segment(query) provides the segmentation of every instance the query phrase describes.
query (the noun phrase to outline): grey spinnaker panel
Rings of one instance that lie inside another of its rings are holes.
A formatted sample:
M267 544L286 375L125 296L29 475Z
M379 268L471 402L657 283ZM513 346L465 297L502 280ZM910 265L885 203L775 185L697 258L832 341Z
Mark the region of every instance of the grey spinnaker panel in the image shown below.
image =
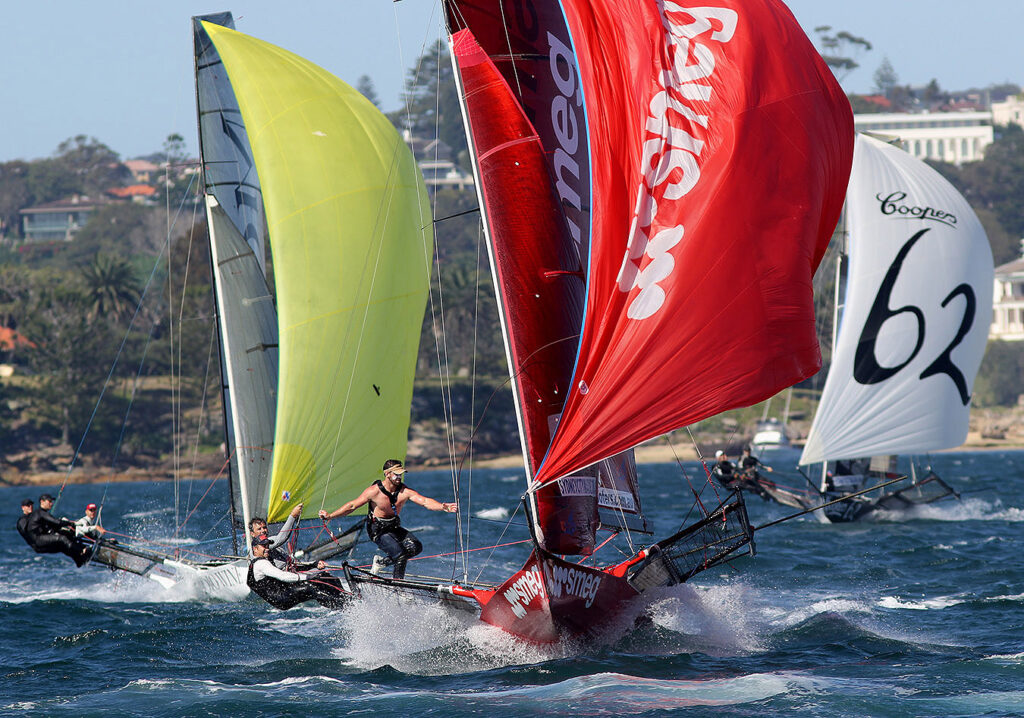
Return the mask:
M265 270L266 224L261 186L257 174L248 137L231 84L218 53L201 24L204 21L232 28L234 24L230 12L194 17L193 25L200 141L205 191L214 195L224 212L255 253L261 268Z
M274 434L278 373L278 333L276 308L256 256L213 196L207 196L207 208L221 339L223 381L233 479L236 483L235 508L246 516L266 516Z

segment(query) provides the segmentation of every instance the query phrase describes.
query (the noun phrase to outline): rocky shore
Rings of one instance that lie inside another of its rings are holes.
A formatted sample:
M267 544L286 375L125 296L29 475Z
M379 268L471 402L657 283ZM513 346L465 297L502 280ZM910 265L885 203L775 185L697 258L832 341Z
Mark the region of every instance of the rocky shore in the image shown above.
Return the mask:
M80 457L70 472L68 468L74 454L72 448L59 446L8 454L0 458L0 484L50 486L66 483L94 483L169 480L176 478L219 477L226 475L225 457L220 451L157 460L115 470L96 463L88 457ZM973 411L967 441L952 451L1024 449L1024 406L1011 409L987 409ZM432 424L415 424L411 430L407 462L411 470L448 467L448 441L442 427ZM699 454L684 430L675 435L654 439L636 448L637 463L673 463L678 460L696 460ZM474 447L473 466L491 468L511 468L523 466L513 432L511 437L491 437ZM700 454L710 460L718 448L737 455L746 441L734 433L700 434ZM794 421L789 427L798 444L810 427L810 421ZM457 445L456 464L462 460L465 448Z

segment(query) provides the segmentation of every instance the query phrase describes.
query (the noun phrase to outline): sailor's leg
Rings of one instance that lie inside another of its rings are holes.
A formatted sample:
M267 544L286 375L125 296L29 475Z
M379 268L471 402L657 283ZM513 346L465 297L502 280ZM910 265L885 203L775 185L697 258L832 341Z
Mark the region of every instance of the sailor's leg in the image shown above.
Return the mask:
M396 560L393 575L396 578L404 578L407 563L410 558L419 554L422 550L422 544L413 534L401 528L395 531L396 538L399 539L402 552L400 558Z
M390 531L386 531L377 535L374 540L378 547L387 554L391 563L396 564L403 554L403 548L400 542L400 538Z
M54 533L37 536L33 544L37 553L63 553L73 559L79 567L87 561L90 554L89 548L83 544L74 541L64 534Z

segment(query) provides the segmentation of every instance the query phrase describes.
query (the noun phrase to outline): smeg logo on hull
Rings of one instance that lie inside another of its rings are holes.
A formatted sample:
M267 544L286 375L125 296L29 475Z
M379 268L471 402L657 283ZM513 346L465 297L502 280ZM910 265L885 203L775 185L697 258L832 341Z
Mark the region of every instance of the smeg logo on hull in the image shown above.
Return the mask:
M880 203L880 210L883 215L901 219L918 219L938 222L954 228L957 226L957 218L955 214L931 207L924 207L912 205L905 202L907 196L906 192L897 190L885 196L880 193L875 196Z

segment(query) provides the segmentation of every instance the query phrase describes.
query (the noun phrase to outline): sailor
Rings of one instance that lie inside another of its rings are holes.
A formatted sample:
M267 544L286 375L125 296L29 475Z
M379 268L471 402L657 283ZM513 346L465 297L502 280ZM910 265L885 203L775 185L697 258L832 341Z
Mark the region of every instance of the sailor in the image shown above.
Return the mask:
M770 496L762 484L763 478L759 472L759 466L768 472L773 472L772 467L768 466L752 455L751 448L748 446L743 449L742 455L738 463L742 488L757 494L764 500L769 500Z
M27 531L27 524L34 507L34 502L30 499L24 499L21 505L22 515L18 520L16 526L19 533L30 546L34 545Z
M79 567L87 563L91 554L91 547L76 539L72 539L67 532L74 532L75 524L67 519L54 517L49 513L55 500L50 494L45 493L39 497L39 506L30 513L26 525L27 540L37 553L63 553L72 558Z
M751 448L748 446L743 449L742 455L739 461L739 467L741 472L751 478L755 478L759 471L759 467L765 471L769 472L773 472L773 468L761 462L758 458L753 456L751 452Z
M98 523L97 504L91 503L86 506L85 515L75 521L75 533L76 537L81 537L86 536L94 539L98 539L106 532Z
M716 463L712 471L719 484L725 488L730 489L735 487L736 476L734 472L734 465L728 460L728 456L721 449L715 452Z
M347 596L334 584L324 583L317 578L324 574L326 564L320 560L312 571L300 572L286 571L275 567L269 558L271 540L265 537L252 539L252 557L247 576L247 585L257 595L277 609L286 610L306 601L314 600L327 608L338 608L343 604Z
M270 539L269 553L268 557L277 568L284 570L291 568L292 564L292 559L287 547L289 537L296 520L300 517L304 505L300 503L293 509L277 534ZM266 519L259 517L255 517L250 520L250 539L268 538L268 527Z
M404 578L407 561L422 551L422 544L412 533L401 527L399 516L406 502L410 501L432 511L456 512L458 507L454 502L444 503L423 496L403 483L404 469L401 460L389 459L383 465L384 479L376 480L356 498L330 513L321 509L318 515L325 520L349 514L361 506L369 504L366 522L367 533L377 546L385 552L388 558L382 561L379 556L374 559L374 573L378 572L381 565L393 564L393 577L397 579Z

